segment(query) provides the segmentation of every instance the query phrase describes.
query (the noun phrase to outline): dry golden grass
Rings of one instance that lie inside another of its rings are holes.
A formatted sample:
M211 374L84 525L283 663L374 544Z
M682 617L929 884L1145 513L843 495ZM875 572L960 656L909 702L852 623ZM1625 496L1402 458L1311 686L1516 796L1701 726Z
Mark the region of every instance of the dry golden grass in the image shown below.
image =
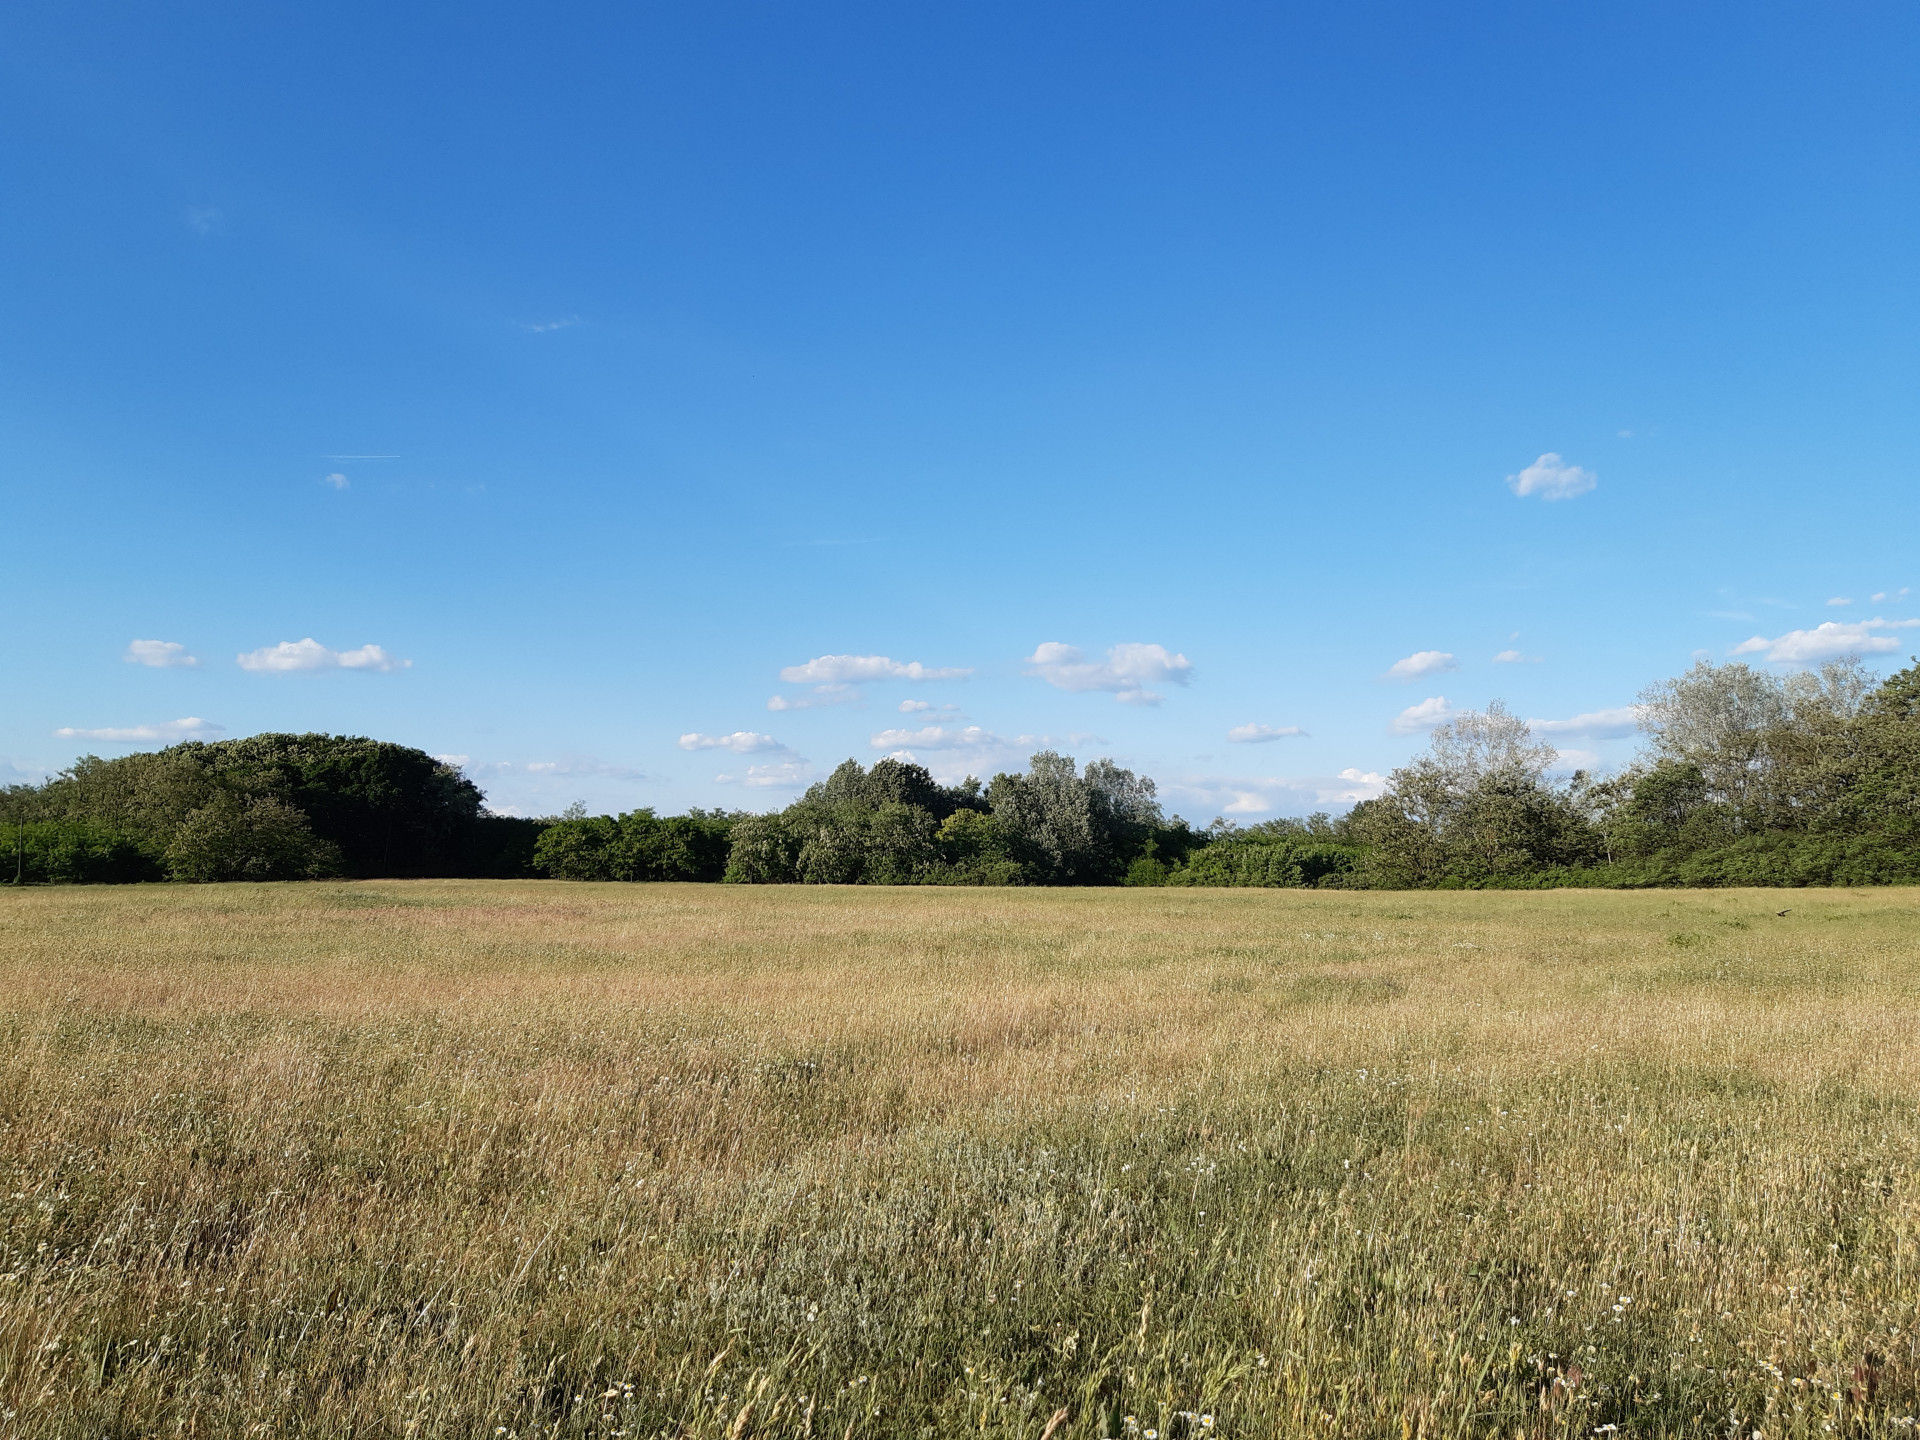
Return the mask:
M1919 1405L1919 892L1465 894L1137 891L1046 892L385 882L350 885L35 890L0 898L0 1435L784 1436L1581 1435L1909 1433Z

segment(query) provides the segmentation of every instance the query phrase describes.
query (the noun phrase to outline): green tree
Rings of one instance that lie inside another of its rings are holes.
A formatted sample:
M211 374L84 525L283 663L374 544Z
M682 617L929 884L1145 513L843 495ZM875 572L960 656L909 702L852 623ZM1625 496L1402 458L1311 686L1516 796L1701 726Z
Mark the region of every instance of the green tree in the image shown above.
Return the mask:
M223 789L206 805L191 812L175 831L166 853L167 868L173 879L195 882L315 879L339 872L339 854L335 846L315 835L301 811L274 796L251 797Z

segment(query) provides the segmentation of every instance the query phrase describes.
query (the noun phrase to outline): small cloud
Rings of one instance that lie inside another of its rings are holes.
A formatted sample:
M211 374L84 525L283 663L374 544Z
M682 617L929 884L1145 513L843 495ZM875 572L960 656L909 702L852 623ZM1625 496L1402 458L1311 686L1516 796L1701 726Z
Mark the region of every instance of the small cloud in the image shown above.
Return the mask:
M780 680L791 684L842 685L893 679L920 681L963 679L973 674L972 669L927 667L919 662L896 662L884 656L822 655L802 664L783 668L779 673Z
M1507 483L1517 496L1539 495L1543 500L1553 501L1570 499L1593 490L1597 485L1597 474L1577 466L1566 464L1558 453L1548 452L1517 474L1507 477Z
M332 472L323 477L322 483L341 492L350 487L350 481L344 473L338 472Z
M1458 670L1459 664L1454 654L1436 650L1427 650L1417 652L1394 663L1382 677L1407 682L1428 676Z
M1871 596L1871 600L1876 603L1904 597L1909 593L1909 587L1903 587L1896 591L1888 592L1876 592Z
M1300 814L1320 809L1350 805L1383 794L1387 784L1387 776L1350 767L1332 776L1280 777L1188 777L1168 782L1162 789L1166 799L1173 804L1236 817L1254 817L1279 813Z
M463 769L471 763L471 756L464 754L435 754L432 758L444 764L457 769Z
M1542 663L1541 657L1527 655L1515 649L1506 649L1496 654L1493 658L1493 664Z
M928 713L934 708L930 702L919 700L908 699L900 702L898 706L898 711L903 714Z
M870 746L875 749L892 751L907 747L933 751L958 750L985 750L1002 748L1007 744L1005 740L980 726L950 727L931 725L917 730L891 729L880 731L870 737Z
M1443 695L1426 699L1402 711L1388 727L1391 734L1413 734L1432 729L1451 720L1457 713Z
M521 767L527 774L547 778L563 777L568 778L594 777L628 781L640 781L647 778L643 772L635 768L603 761L591 756L573 756L558 761L530 762ZM496 767L509 772L514 768L510 763Z
M123 656L125 662L152 668L197 668L201 663L198 657L191 654L183 644L167 641L136 639L130 642Z
M1058 642L1043 642L1027 660L1028 673L1058 688L1074 692L1111 691L1121 703L1157 704L1164 696L1148 687L1159 683L1188 684L1193 677L1193 664L1182 654L1172 653L1159 644L1123 643L1109 648L1105 661L1089 662L1078 648Z
M527 323L520 327L534 333L547 333L573 327L582 323L578 315L571 315L548 321Z
M1257 723L1250 723L1231 728L1227 733L1227 740L1236 743L1265 743L1282 738L1306 736L1307 732L1297 726L1273 727Z
M759 732L737 731L726 735L713 735L690 733L679 736L678 747L689 751L720 749L742 754L785 751L789 748L771 736Z
M1841 607L1853 605L1854 601L1851 597L1831 597L1824 603L1830 607Z
M1756 635L1734 647L1729 653L1739 655L1763 653L1769 662L1789 664L1811 664L1849 654L1867 655L1893 652L1902 648L1902 642L1892 637L1870 633L1876 629L1900 629L1920 626L1920 620L1892 621L1877 618L1866 622L1824 622L1812 629L1793 630L1773 639Z
M1582 736L1595 739L1614 738L1631 734L1638 728L1640 713L1638 707L1626 706L1585 713L1563 720L1528 719L1527 724L1535 734Z
M847 685L821 685L808 694L795 696L775 695L768 698L767 709L774 712L796 711L858 703L862 698L861 692Z
M742 775L720 774L715 776L716 783L739 783L749 788L775 788L798 789L806 783L812 772L810 763L800 759L796 760L749 766Z
M224 220L223 212L216 207L187 207L183 217L187 227L202 236L210 235L220 228Z
M187 740L211 739L224 732L224 727L197 717L186 718L155 724L124 727L84 728L64 727L54 732L57 737L65 739L82 739L120 743L160 742L169 744Z
M264 672L287 672L341 669L389 672L410 667L413 662L394 658L378 645L368 644L353 650L335 651L309 637L296 642L285 642L238 655L237 662L244 670Z
M1634 437L1634 432L1629 429L1621 429L1616 432L1618 438L1626 439L1630 439Z

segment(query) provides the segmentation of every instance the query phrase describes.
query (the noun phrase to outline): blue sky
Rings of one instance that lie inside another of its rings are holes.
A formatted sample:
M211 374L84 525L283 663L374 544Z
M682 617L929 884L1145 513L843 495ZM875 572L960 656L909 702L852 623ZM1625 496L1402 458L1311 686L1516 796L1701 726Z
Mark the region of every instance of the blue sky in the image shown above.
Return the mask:
M1914 519L1920 13L1904 5L579 4L21 4L0 16L0 426L2 778L195 735L307 729L379 735L459 757L502 809L776 806L841 759L910 751L944 777L1008 767L1042 743L1143 768L1190 819L1338 809L1423 745L1422 723L1500 697L1582 761L1617 765L1633 752L1619 712L1698 653L1784 667L1854 647L1884 669L1920 647Z

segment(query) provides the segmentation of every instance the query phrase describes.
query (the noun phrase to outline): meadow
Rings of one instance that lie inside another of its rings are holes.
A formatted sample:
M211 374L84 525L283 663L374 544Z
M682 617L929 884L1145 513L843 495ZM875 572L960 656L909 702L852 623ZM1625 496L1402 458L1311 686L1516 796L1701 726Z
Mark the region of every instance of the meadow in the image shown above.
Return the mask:
M1911 1434L1919 1408L1920 891L1417 892L942 889L380 881L355 883L37 888L0 894L0 1436L1004 1437L1765 1435Z

